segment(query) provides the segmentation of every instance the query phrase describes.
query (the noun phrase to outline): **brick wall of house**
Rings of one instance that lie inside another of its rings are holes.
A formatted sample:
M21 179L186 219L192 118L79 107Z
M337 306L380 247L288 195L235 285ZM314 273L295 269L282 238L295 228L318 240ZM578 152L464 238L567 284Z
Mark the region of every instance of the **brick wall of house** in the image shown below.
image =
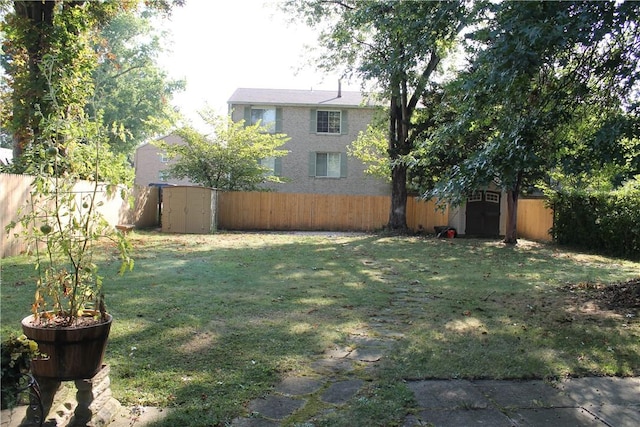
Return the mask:
M163 181L162 172L166 170L171 163L163 161L163 150L159 148L152 143L148 143L141 146L136 150L134 163L135 167L135 185L146 186L152 183L163 183L179 185L186 185L191 184L189 180L185 179L180 180L168 177ZM174 134L161 138L169 144L184 144L183 140Z
M343 178L315 177L309 176L310 152L334 152L347 153L347 148L357 137L360 131L364 131L372 119L375 110L371 108L351 108L343 106L335 107L329 106L325 109L347 111L348 133L340 135L320 134L311 131L311 109L323 109L323 106L290 106L278 105L282 110L282 133L287 134L291 139L281 148L289 150L289 154L282 158L282 176L288 178L288 182L281 184L269 184L268 187L280 192L297 193L336 194L355 195L390 195L390 185L383 180L364 174L365 165L359 160L347 155L347 175ZM244 119L244 109L251 106L239 104L231 104L232 120L237 121Z

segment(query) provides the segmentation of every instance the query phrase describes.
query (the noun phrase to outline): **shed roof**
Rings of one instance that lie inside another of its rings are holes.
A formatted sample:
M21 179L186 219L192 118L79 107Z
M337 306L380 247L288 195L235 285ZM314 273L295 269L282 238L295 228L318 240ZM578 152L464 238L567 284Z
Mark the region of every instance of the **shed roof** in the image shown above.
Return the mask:
M242 104L285 105L326 106L374 107L376 104L365 95L360 92L354 91L340 91L340 97L338 91L316 90L274 89L250 88L237 88L228 101L229 104Z

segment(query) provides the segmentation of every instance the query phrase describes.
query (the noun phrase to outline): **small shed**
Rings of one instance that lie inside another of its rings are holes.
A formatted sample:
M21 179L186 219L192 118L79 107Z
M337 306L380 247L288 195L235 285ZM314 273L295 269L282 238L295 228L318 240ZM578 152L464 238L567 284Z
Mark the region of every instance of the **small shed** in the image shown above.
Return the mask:
M162 211L162 231L176 233L207 234L215 232L217 227L217 190L212 188L195 186L172 186L163 188Z

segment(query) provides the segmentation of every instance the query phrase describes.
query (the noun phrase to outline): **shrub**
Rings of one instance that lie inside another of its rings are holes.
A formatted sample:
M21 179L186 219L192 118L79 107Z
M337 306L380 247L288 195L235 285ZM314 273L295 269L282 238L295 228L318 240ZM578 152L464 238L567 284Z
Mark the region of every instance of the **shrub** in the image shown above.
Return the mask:
M640 180L633 180L620 189L612 192L592 192L576 190L556 193L551 200L554 210L554 226L552 230L552 235L557 243L595 251L605 254L633 258L640 258Z

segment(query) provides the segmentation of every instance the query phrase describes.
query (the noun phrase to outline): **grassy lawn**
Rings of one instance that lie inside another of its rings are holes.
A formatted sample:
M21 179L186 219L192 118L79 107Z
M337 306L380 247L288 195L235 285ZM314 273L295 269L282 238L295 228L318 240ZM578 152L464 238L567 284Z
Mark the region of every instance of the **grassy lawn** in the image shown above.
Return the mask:
M148 405L177 408L168 425L221 425L244 413L246 401L267 394L284 374L312 374L310 365L330 346L343 344L350 333L375 325L398 333L397 342L376 374L362 373L370 383L371 396L354 401L353 411L363 410L359 403L376 398L386 414L395 413L407 400L399 399L395 408L385 407L382 402L403 394L398 380L418 378L553 378L590 375L640 375L640 321L637 307L610 308L597 298L604 285L640 277L640 263L591 255L525 241L513 248L494 241L470 239L444 240L364 234L353 235L262 233L225 233L214 235L174 235L140 232L131 234L135 248L135 271L118 278L116 254L105 248L103 269L108 307L115 318L107 352L114 396L125 405ZM28 314L33 291L34 272L26 257L2 259L1 310L2 336L19 329L20 319Z

